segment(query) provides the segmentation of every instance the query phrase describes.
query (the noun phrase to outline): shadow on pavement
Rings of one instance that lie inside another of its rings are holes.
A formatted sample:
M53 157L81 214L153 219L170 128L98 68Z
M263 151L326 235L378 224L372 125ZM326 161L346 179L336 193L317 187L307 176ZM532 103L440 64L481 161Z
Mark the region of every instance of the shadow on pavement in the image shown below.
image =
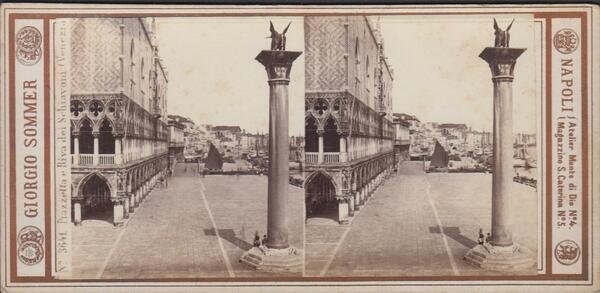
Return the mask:
M252 248L252 245L244 240L237 237L233 229L218 229L219 235L222 239L226 240L244 251L246 251ZM210 236L216 236L215 229L213 228L211 229L204 229L204 231L205 235Z
M477 242L470 239L461 234L460 229L459 227L443 227L444 234L458 242L464 246L470 249L476 246ZM440 228L439 226L432 226L434 227L429 227L429 232L435 234L439 234L441 233Z

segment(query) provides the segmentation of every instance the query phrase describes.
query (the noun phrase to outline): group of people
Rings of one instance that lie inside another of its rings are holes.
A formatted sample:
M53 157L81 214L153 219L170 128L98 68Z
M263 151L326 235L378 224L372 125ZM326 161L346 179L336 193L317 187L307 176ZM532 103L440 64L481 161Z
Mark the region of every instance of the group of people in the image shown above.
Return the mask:
M489 243L489 242L491 239L491 233L488 232L487 235L484 236L482 229L479 229L479 233L478 242L479 245L483 245L485 243Z
M267 239L267 234L263 235L262 241L259 235L258 231L256 231L255 234L253 244L254 247L258 247L261 246L266 245Z

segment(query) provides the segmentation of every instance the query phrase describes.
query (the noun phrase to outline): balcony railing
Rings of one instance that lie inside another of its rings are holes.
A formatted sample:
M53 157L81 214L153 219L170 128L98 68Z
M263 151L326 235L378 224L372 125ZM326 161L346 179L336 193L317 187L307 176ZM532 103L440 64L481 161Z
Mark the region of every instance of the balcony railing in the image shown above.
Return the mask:
M87 166L89 165L93 165L93 154L79 154L79 165Z
M98 155L99 159L99 165L111 165L115 163L115 158L114 154L100 154Z
M335 153L327 152L325 153L324 154L324 163L326 164L339 163L340 161L340 153L338 152Z
M327 152L323 153L323 164L332 164L339 163L340 161L340 153L338 152ZM318 160L319 154L318 152L305 152L305 163L308 164L319 164Z
M71 159L72 165L87 166L93 166L94 164L94 154L79 154L78 157L79 155L78 165L76 162L76 157L78 155L73 154L71 154ZM115 164L115 155L113 154L99 154L98 157L98 165L110 165Z
M318 153L316 152L305 152L305 163L310 164L317 164L318 162Z

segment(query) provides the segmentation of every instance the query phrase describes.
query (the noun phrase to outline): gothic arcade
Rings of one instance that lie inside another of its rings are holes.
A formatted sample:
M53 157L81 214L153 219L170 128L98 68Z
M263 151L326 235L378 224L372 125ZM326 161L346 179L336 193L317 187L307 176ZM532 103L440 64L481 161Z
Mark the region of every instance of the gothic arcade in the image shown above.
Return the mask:
M304 17L305 45L306 50L305 73L306 90L305 95L305 169L308 174L305 181L307 217L330 217L341 223L345 223L392 171L394 164L394 127L392 123L392 101L391 94L393 73L386 60L383 41L373 23L367 16L341 16L321 17Z
M138 18L83 18L73 20L71 31L71 93L70 110L71 114L72 198L73 222L79 225L83 219L97 218L119 225L129 216L154 186L159 178L168 167L168 127L166 121L166 100L167 74L160 60L153 32L154 20Z

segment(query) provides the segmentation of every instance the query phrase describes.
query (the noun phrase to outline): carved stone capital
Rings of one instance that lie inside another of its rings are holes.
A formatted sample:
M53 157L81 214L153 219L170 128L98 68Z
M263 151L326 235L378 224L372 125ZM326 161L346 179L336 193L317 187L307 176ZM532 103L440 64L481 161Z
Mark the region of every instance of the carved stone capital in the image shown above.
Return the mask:
M259 53L255 59L259 62L264 65L268 76L270 85L277 84L285 84L289 83L290 73L293 61L300 56L303 52L283 51L278 51L264 50Z
M503 78L512 81L512 79L517 58L524 52L527 50L523 48L509 48L491 47L487 47L480 53L479 57L483 59L488 63L492 73L493 78Z

